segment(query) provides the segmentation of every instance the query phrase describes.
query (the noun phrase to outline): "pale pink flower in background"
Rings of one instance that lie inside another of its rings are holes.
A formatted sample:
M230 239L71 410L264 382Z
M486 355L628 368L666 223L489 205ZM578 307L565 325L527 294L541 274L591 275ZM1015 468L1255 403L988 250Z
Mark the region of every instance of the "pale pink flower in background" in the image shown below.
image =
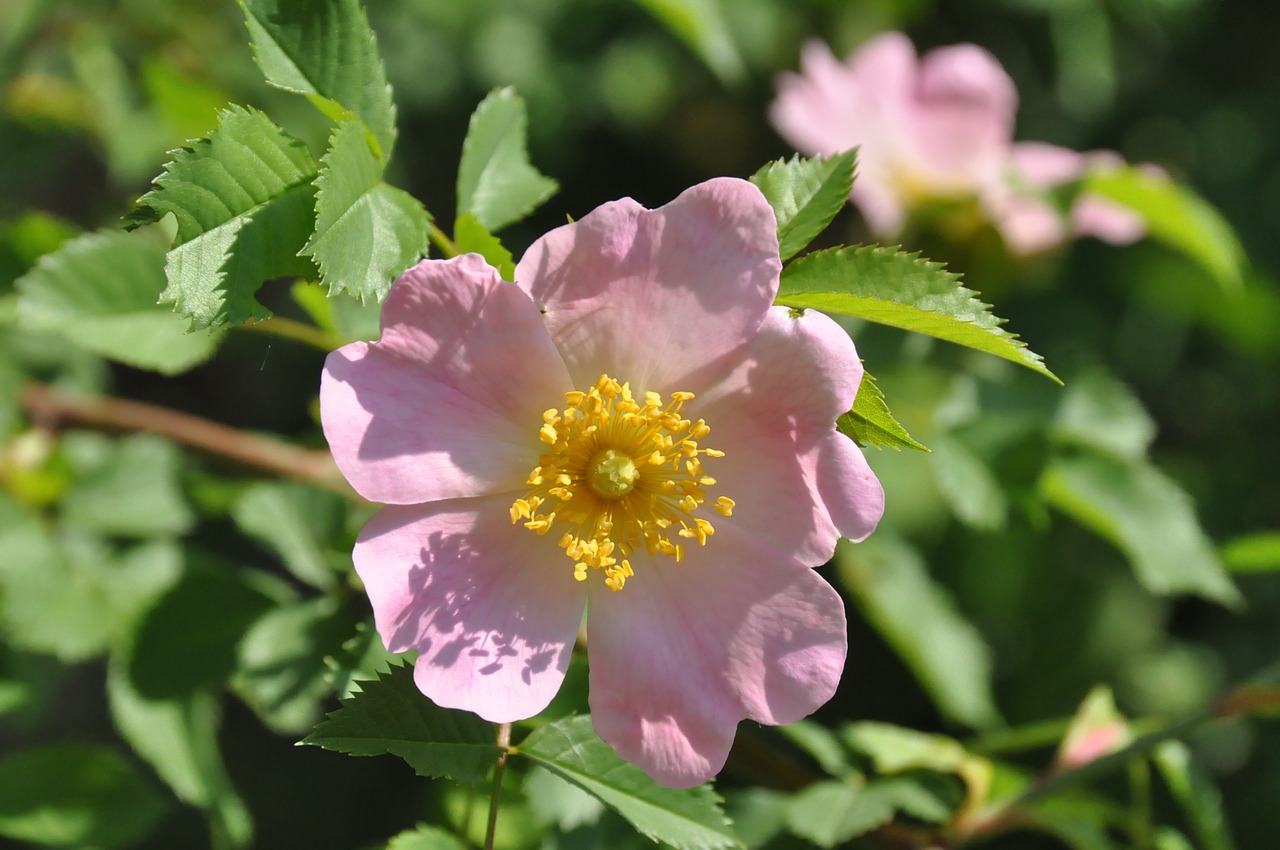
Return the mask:
M893 32L871 39L842 63L818 40L803 46L800 73L784 73L778 80L778 94L769 115L778 132L802 153L828 155L858 146L858 176L850 196L879 237L898 236L915 206L935 201L975 199L1015 253L1032 253L1057 245L1069 236L1095 236L1114 243L1132 242L1144 235L1142 220L1133 212L1101 198L1081 195L1066 219L1048 199L1049 189L1085 176L1094 168L1114 168L1118 157L1103 152L1084 154L1048 144L1012 142L1018 100L1013 81L990 52L969 43L938 48L917 59L914 46L904 34Z
M380 341L346 345L327 359L320 395L324 430L339 467L363 497L388 504L360 533L353 556L388 650L416 650L415 682L438 705L469 710L495 723L527 718L545 708L562 683L585 605L589 610L590 705L596 730L618 753L667 785L691 787L721 770L741 719L781 725L806 716L832 696L847 652L843 600L812 568L830 559L839 535L858 541L872 532L883 510L883 492L856 445L834 429L836 418L852 405L862 370L850 337L827 316L772 306L780 276L775 217L764 197L748 182L724 177L695 186L664 207L649 211L628 198L607 204L534 242L508 284L477 255L422 261L396 281L383 308Z

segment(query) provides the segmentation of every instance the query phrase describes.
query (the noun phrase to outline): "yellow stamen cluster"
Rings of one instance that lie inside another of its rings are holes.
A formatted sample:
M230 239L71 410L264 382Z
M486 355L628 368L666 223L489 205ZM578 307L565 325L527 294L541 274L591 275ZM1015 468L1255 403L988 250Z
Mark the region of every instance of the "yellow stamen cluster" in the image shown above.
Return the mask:
M583 582L591 568L603 570L607 587L619 591L634 573L627 557L638 550L671 556L679 563L685 556L684 543L672 540L672 535L704 545L715 529L707 519L692 514L709 499L706 489L717 482L703 471L702 458L723 458L723 452L699 446L697 441L711 433L705 421L681 418L682 405L694 397L690 392L673 392L669 403L657 392L645 392L642 400L635 398L629 386L603 374L588 391L566 392L566 408L546 410L538 436L548 447L526 481L532 489L512 504L510 519L543 536L559 523L566 526L558 544L575 563L574 578ZM735 502L722 495L710 505L723 516L730 516Z

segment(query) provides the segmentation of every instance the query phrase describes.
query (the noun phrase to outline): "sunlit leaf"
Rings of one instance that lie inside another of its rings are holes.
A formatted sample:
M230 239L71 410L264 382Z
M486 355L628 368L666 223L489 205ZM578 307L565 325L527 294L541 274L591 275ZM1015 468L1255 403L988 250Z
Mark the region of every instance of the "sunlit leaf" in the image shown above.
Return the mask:
M1144 457L1156 433L1155 423L1130 390L1117 380L1099 371L1071 377L1063 395L1053 428L1054 438L1077 445L1085 445L1119 457L1139 459Z
M332 588L339 576L335 556L325 545L343 528L347 504L339 495L294 482L268 481L254 484L245 489L232 506L232 517L242 531L265 545L281 558L284 565L296 578L320 589ZM344 558L349 566L349 552Z
M308 731L322 717L321 700L330 695L329 671L325 658L338 651L356 629L350 613L339 607L332 597L319 597L299 603L291 604L270 610L251 626L239 646L239 658L231 686L272 730L293 734Z
M419 775L436 777L445 776L460 782L474 782L484 777L493 766L499 753L493 726L471 713L438 707L419 691L414 683L412 666L398 666L374 680L359 683L360 691L347 699L306 737L301 743L358 756L390 754L403 758Z
M895 449L908 448L924 451L930 450L915 440L893 416L888 407L884 395L869 372L864 370L858 391L851 411L840 416L836 428L862 446L890 447Z
M890 821L895 810L888 801L876 795L865 794L865 782L859 782L858 786L839 780L824 780L810 785L795 795L788 806L788 826L791 832L823 848L833 848Z
M946 591L932 581L922 557L906 543L882 532L856 546L842 542L837 545L836 559L844 583L873 626L888 641L924 687L944 715L962 723L980 727L992 725L999 720L991 690L991 663L989 651L978 630L960 614Z
M1231 836L1224 811L1222 794L1200 767L1194 763L1190 750L1182 741L1168 739L1155 748L1152 759L1190 822L1201 850L1234 850L1235 844Z
M825 229L847 201L854 179L856 152L851 150L831 157L801 158L798 154L790 160L775 160L762 168L749 179L760 189L774 210L777 220L781 260L788 260L808 244Z
M235 790L225 768L218 745L219 697L213 690L201 690L173 699L150 699L140 694L129 679L130 661L126 650L114 655L108 668L107 695L112 718L118 731L140 757L146 760L180 800L206 812L215 847L249 847L253 830L250 814Z
M530 164L526 148L526 112L524 102L511 87L491 91L472 115L463 148L457 181L457 214L472 213L486 230L493 233L526 216L558 191L557 182L543 175Z
M168 286L159 296L197 329L237 324L246 320L264 318L270 314L254 297L264 281L278 277L314 275L313 265L297 255L314 229L315 163L308 149L258 112L235 105L221 114L219 126L209 136L177 151L151 190L138 201L141 208L136 218L158 220L169 214L176 216L177 236L165 263Z
M507 250L498 237L486 230L473 213L464 213L457 218L454 229L454 242L459 253L480 253L489 264L498 270L503 280L514 281L515 265L511 252Z
M639 831L654 840L666 843L680 850L712 850L739 846L720 807L720 799L708 785L690 789L674 789L658 785L638 768L623 760L596 735L589 716L575 716L551 723L536 730L518 746L518 753L597 797L624 817Z
M742 79L745 72L742 60L727 23L719 0L636 0L686 44L723 82L734 83Z
M382 301L395 278L427 253L428 213L410 194L382 182L384 166L369 147L361 123L344 120L330 138L330 149L320 161L316 201L316 231L301 252L315 260L330 294L346 291L363 301Z
M131 763L110 748L90 744L59 743L17 752L0 761L0 836L36 844L69 847L99 848L103 850L130 845L150 833L166 810L165 801Z
M1146 462L1093 454L1056 458L1043 473L1039 489L1048 502L1123 550L1142 584L1156 594L1190 593L1228 605L1238 605L1242 600L1198 522L1191 499L1174 481Z
M449 833L435 827L424 825L420 825L415 829L403 832L393 838L387 846L385 850L465 850L466 845L458 838Z
M1280 569L1280 532L1270 531L1235 538L1223 545L1220 554L1227 569L1234 573L1274 572Z
M133 366L169 374L180 373L209 358L217 348L218 334L209 330L188 331L187 323L157 301L165 285L165 241L153 227L130 233L108 230L80 236L41 258L37 265L15 284L20 292L19 317L22 327L33 332L54 334L99 355Z
M179 479L182 463L181 453L171 442L152 435L140 434L113 441L96 434L79 434L67 436L67 454L75 459L74 444L96 442L107 451L89 467L76 470L78 480L62 502L62 516L65 521L80 528L111 535L142 538L163 535L181 535L191 528L195 517L181 490Z
M1151 236L1195 261L1224 285L1235 288L1241 285L1245 254L1239 240L1228 222L1209 204L1189 189L1160 174L1154 174L1138 166L1093 174L1085 180L1082 190L1107 198L1133 210L1142 217Z
M809 308L851 316L934 337L1001 357L1058 380L1044 365L1041 357L1030 351L1022 341L1001 327L1005 320L996 317L974 293L960 284L959 276L934 263L892 247L860 246L815 251L793 261L784 269L776 303L795 308Z
M544 768L535 767L526 774L523 785L524 795L536 817L543 823L564 832L598 821L606 808L600 799Z
M374 35L358 0L240 0L257 63L270 85L308 96L324 114L338 122L353 114L366 126L379 158L389 160L396 139L396 110Z
M842 737L853 749L870 757L878 773L894 774L916 769L930 770L942 773L953 773L960 770L969 756L963 747L954 739L880 722L864 721L848 725L842 731Z
M950 434L941 432L932 439L934 447L931 463L939 491L948 501L957 518L969 526L984 530L995 530L1005 527L1008 511L1008 501L1000 484L991 468L961 440Z

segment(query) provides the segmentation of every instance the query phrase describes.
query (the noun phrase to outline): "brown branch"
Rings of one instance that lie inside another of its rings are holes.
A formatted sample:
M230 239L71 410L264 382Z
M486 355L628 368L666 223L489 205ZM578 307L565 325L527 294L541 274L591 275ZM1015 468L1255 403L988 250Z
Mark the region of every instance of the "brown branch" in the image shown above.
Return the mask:
M68 421L111 430L147 432L164 436L189 447L338 493L355 501L363 501L344 479L327 451L304 449L274 438L253 434L202 418L154 405L119 398L80 396L37 383L28 383L21 392L21 404L35 422L52 427Z

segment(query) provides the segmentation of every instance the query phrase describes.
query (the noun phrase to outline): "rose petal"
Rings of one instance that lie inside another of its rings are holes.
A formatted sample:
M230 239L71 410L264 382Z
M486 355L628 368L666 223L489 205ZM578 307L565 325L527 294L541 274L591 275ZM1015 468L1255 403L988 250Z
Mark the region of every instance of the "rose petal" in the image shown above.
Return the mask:
M842 434L834 432L824 436L803 462L813 494L826 509L841 537L859 543L872 533L883 515L885 500L883 488L868 464L862 450L850 439Z
M621 592L614 593L593 582L588 625L591 666L590 701L596 731L625 759L638 765L660 784L687 788L705 781L723 768L739 720L748 718L771 724L793 723L826 702L835 691L846 655L844 604L833 588L811 570L762 558L752 539L729 531L713 539L719 556L700 564L643 562Z
M519 263L515 278L544 310L547 326L579 389L590 385L604 372L640 391L680 391L698 370L724 371L723 358L754 335L777 290L780 268L774 212L757 188L746 181L722 177L697 185L659 209L648 211L629 198L603 205L575 223L555 229L534 243Z
M569 385L567 371L543 326L539 312L520 289L504 281L475 254L448 261L423 261L396 281L383 308L383 339L374 343L353 343L328 355L320 392L322 421L336 463L359 493L372 501L403 505L521 488L541 449L537 436L543 410L560 404Z
M1144 218L1137 212L1113 200L1085 192L1076 201L1071 210L1072 227L1078 236L1091 236L1113 245L1125 245L1134 243L1144 237L1147 229Z
M480 498L385 508L364 527L353 551L354 564L372 603L377 629L390 652L419 651L414 678L420 690L442 707L469 710L492 722L510 722L532 716L546 707L559 688L568 666L585 600L584 584L574 581L572 564L554 542L509 521L509 500L499 495Z

